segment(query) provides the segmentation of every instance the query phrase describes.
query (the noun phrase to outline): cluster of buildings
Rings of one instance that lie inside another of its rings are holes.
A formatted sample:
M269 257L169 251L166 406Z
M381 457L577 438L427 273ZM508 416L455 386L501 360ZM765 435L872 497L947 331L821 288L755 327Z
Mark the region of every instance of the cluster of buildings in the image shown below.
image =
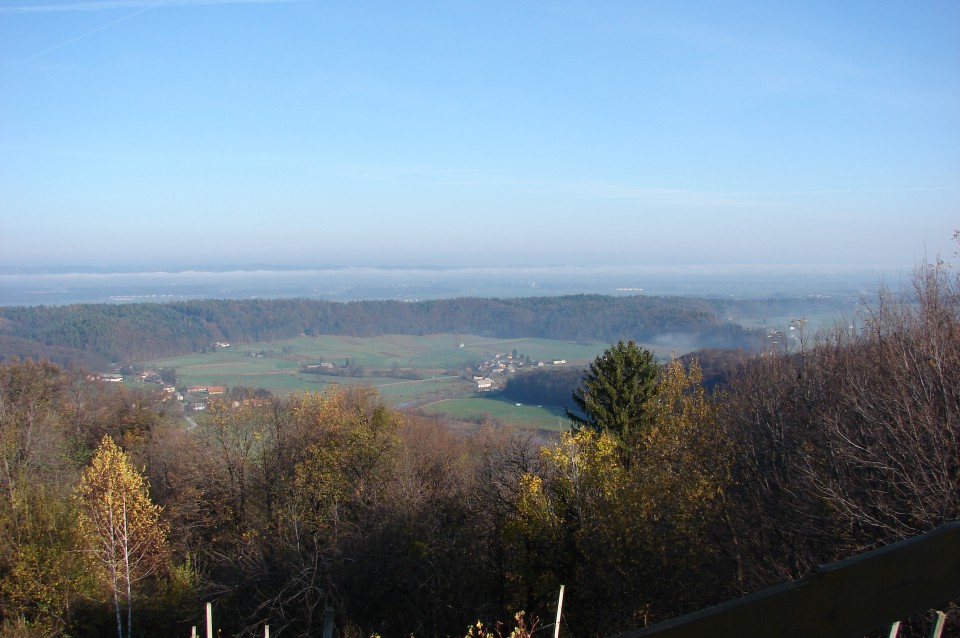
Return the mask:
M549 365L566 365L566 359L556 359L546 362L533 360L526 356L519 355L515 353L496 353L490 358L484 360L475 368L473 378L477 385L477 390L485 392L499 389L504 385L505 377L521 370L542 367Z
M126 377L132 377L141 382L161 385L165 400L174 400L193 410L206 410L208 398L225 394L226 388L220 385L186 387L185 392L180 392L172 385L166 383L159 373L153 370L144 370ZM111 383L122 383L125 379L124 375L117 373L103 373L89 376L87 380Z

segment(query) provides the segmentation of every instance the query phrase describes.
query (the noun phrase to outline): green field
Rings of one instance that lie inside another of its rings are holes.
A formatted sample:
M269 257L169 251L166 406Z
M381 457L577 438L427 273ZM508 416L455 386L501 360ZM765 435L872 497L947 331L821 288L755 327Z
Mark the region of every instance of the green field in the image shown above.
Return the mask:
M500 422L518 426L557 431L562 431L570 428L570 421L566 417L563 408L520 404L497 398L470 398L441 400L421 407L420 410L428 414L446 415L456 419L486 423Z
M363 338L327 335L312 337L303 336L278 342L238 344L208 352L146 362L147 367L176 369L179 387L215 385L258 387L282 395L299 390L319 390L332 385L368 385L376 387L388 403L398 404L418 398L469 396L475 389L475 384L458 379L464 374L469 378L470 366L497 353L512 354L513 350L534 360L549 361L561 358L571 365L589 363L610 344L584 344L543 339L494 339L469 335L440 334L426 336L392 335ZM301 365L328 362L341 371L349 361L351 367L363 368L363 377L322 374L301 373Z
M327 335L312 337L303 336L278 342L239 344L206 352L147 362L148 368L176 368L179 387L219 385L230 387L242 386L267 389L277 395L286 395L299 390L316 391L338 386L373 386L387 404L398 406L416 400L426 414L441 414L465 421L499 423L555 431L570 428L562 409L548 406L520 405L492 396L478 397L469 367L498 353L510 354L514 351L535 361L565 360L568 365L586 365L611 345L604 343L586 344L535 338L497 339L468 335L438 334L426 336L390 335L365 338ZM348 360L351 367L363 367L363 377L301 373L301 365L327 362L344 371ZM644 344L660 358L671 356L669 350Z

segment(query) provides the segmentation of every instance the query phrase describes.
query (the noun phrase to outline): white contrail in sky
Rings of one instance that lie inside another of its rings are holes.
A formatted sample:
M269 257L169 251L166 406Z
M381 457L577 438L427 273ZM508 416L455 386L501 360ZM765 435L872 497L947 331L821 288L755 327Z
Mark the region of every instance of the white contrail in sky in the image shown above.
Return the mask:
M0 14L46 13L53 12L82 11L90 11L137 8L142 9L182 6L230 4L278 4L296 2L309 2L315 0L99 0L90 2L6 6L0 7Z
M137 11L119 18L88 31L68 40L54 45L18 61L16 65L27 63L40 57L84 39L97 33L136 16L155 7L157 3L153 3L144 6Z
M315 0L99 0L92 2L28 5L0 7L0 14L48 13L74 11L94 11L118 9L138 9L133 12L88 31L70 39L33 54L14 63L14 67L31 61L91 36L152 9L168 7L240 4L279 4L297 2L310 2Z

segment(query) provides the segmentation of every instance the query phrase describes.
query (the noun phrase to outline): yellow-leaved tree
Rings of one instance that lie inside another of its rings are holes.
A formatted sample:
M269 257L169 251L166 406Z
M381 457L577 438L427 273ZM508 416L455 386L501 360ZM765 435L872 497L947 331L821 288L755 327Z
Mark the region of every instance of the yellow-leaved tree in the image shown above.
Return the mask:
M558 444L542 448L539 468L520 478L515 516L503 530L519 590L515 594L517 604L539 612L548 596L554 595L560 584L568 585L567 625L575 633L613 633L703 606L712 592L709 567L708 532L719 508L720 497L730 480L730 443L718 422L717 407L702 387L702 375L695 361L687 368L675 358L661 368L655 391L643 391L642 426L624 428L632 433L626 440L610 429L583 429L562 435Z
M674 543L677 537L692 540L702 532L703 523L717 504L718 497L730 481L731 443L719 424L717 404L706 394L702 384L702 373L696 360L692 361L687 370L679 359L674 358L663 367L656 397L648 401L647 411L653 425L644 435L639 453L642 471L638 473L642 495L650 512L655 512L658 519L668 521L673 538L666 539L667 543Z
M109 436L105 436L84 472L73 494L80 506L79 527L89 556L100 570L112 595L119 638L124 636L121 608L121 596L126 608L126 638L132 637L132 602L134 586L154 573L163 565L167 547L167 527L160 518L160 507L152 503L148 491L148 485L142 475L133 468L126 455Z

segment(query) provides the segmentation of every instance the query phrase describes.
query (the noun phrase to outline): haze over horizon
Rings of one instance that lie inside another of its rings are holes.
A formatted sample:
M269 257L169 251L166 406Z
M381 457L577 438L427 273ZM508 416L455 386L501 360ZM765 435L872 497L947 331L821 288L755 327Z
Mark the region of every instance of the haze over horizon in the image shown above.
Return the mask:
M329 4L311 0L24 0L0 4L0 267L193 268L209 265L452 267L561 265L689 269L908 270L921 261L954 254L953 233L960 223L960 6L951 1L916 4L646 2Z

